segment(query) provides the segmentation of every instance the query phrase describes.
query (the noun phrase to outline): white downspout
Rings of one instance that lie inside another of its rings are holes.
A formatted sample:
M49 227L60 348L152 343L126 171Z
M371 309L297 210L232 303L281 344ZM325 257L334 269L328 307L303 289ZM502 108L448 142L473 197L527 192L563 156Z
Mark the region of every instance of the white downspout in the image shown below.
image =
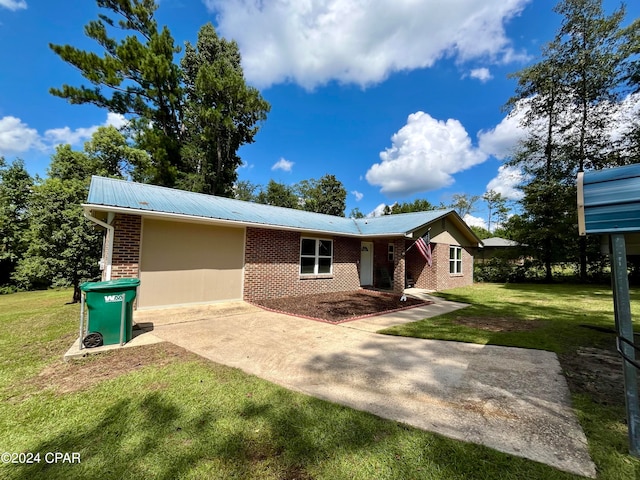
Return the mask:
M114 239L114 227L108 223L106 223L94 217L90 214L88 210L84 210L84 216L89 220L101 226L107 230L107 255L105 269L105 280L111 280L112 263L112 259ZM109 212L109 217L113 218L113 214Z

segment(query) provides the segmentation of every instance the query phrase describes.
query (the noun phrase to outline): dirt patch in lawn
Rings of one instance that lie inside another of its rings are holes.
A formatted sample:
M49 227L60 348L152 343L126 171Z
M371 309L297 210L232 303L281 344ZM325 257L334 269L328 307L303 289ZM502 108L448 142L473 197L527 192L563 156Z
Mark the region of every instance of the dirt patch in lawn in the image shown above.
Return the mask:
M159 343L159 344L114 350L66 362L61 360L49 365L41 371L39 375L31 380L32 384L40 389L49 388L60 394L83 390L102 382L150 365L159 366L165 366L176 362L196 360L200 357L182 348L167 342Z
M255 302L256 305L272 310L289 314L321 320L333 323L339 323L373 315L383 314L389 312L434 303L406 296L406 301L401 301L401 296L383 293L366 291L341 292L262 300Z
M530 331L542 326L542 322L537 320L525 320L507 317L460 317L452 321L454 323L473 328L494 332L515 332Z
M595 402L605 405L624 406L624 388L622 359L615 349L613 340L609 349L591 348L579 348L576 352L559 354L558 355L563 372L571 391L575 393L589 395Z

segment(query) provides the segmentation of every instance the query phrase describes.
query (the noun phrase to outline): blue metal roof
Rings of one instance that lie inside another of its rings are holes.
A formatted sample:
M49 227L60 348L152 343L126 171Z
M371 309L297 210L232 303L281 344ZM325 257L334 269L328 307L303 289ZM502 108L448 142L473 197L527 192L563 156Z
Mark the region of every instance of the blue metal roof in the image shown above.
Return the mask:
M277 227L305 231L322 232L360 237L373 236L400 236L409 234L424 227L438 219L451 214L457 216L453 210L440 210L358 219L340 217L254 203L209 195L97 176L92 176L86 207L96 210L130 209L132 214L144 215L145 212L163 215L180 215L269 227Z
M388 215L376 217L357 219L356 222L362 235L378 235L388 233L408 233L419 229L453 212L452 208L447 210L437 210L411 213Z
M583 173L578 175L578 193L579 227L581 235L589 234L635 232L640 231L640 164L612 168L610 169Z

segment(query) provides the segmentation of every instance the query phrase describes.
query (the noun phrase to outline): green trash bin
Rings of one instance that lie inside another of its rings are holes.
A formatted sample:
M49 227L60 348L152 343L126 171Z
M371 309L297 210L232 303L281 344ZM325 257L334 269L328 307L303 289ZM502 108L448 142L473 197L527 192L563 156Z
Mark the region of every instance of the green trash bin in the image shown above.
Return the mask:
M141 284L138 278L124 278L120 279L100 282L85 282L80 287L85 296L82 301L86 302L88 317L85 336L83 335L82 318L81 319L81 342L86 347L93 347L101 345L109 345L125 343L131 340L132 334L133 301L135 300L137 287Z

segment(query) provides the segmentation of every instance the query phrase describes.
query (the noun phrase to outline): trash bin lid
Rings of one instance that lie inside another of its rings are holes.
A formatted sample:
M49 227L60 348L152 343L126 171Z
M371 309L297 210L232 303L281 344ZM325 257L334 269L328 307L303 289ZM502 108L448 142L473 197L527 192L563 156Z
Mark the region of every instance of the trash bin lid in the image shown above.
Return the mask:
M140 280L137 278L123 278L119 279L99 282L86 282L80 285L80 289L85 292L119 289L129 289L134 288L140 285Z

